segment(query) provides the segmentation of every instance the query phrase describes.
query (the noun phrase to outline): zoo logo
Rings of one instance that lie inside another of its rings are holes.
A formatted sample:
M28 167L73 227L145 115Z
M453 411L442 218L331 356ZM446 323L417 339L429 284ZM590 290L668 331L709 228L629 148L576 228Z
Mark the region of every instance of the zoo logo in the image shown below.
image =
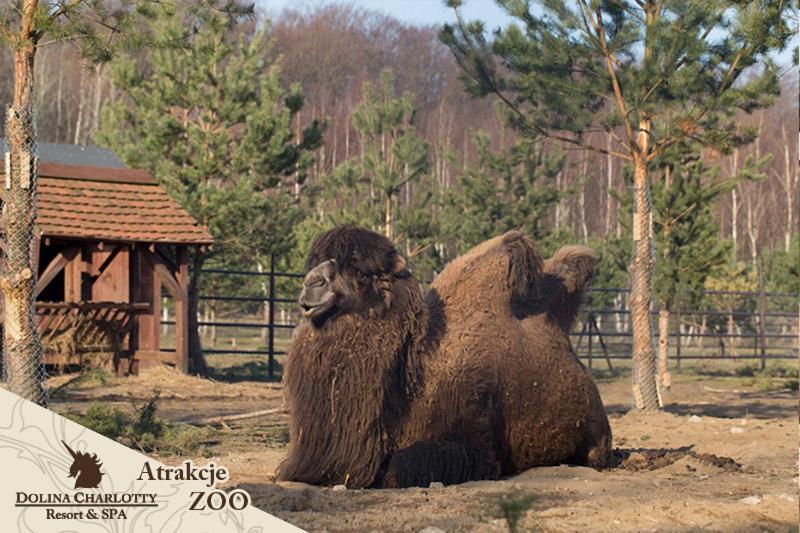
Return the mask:
M103 463L100 463L96 454L77 452L73 450L62 440L61 442L69 452L73 459L73 463L70 467L68 477L76 477L74 489L83 488L97 488L104 474L100 469Z

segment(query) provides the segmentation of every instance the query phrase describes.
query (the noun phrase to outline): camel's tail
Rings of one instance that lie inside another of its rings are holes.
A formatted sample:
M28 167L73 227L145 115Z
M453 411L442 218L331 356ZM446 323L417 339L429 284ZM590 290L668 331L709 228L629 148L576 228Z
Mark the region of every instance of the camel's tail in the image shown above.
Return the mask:
M586 247L577 245L569 245L561 248L550 258L544 262L542 291L547 303L548 311L564 331L568 332L575 321L584 291L594 276L598 259L594 251Z

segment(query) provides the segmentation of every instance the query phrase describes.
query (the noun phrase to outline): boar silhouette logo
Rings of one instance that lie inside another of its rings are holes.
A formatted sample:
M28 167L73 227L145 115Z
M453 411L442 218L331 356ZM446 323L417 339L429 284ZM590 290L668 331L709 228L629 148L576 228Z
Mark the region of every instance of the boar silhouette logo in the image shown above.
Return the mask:
M76 477L74 489L83 488L97 488L104 474L99 470L103 463L100 463L96 454L83 453L73 451L62 439L62 443L66 448L74 460L70 468L68 477Z

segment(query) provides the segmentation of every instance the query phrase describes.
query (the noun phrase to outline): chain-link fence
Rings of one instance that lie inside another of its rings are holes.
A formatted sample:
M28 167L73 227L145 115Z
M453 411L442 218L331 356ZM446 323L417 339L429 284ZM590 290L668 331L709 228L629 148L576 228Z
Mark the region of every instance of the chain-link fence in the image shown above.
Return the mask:
M10 391L45 406L48 398L42 383L47 375L41 360L43 352L38 330L35 308L35 287L38 264L38 242L35 229L36 222L38 159L34 118L30 109L9 107L7 114L3 176L2 213L0 217L0 242L2 246L2 260L0 264L0 288L2 292L3 324L3 377Z

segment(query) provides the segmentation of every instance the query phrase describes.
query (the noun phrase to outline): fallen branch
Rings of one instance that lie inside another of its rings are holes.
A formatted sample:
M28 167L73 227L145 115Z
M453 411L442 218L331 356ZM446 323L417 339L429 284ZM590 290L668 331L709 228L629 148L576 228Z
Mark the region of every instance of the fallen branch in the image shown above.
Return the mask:
M253 418L267 415L288 412L285 408L281 407L279 408L275 408L244 413L232 415L223 415L211 417L189 420L181 421L184 423L197 426L218 424L223 425L231 421Z
M735 389L718 389L710 387L704 385L703 388L707 390L712 392L723 393L729 393L740 394L746 392L741 390Z

